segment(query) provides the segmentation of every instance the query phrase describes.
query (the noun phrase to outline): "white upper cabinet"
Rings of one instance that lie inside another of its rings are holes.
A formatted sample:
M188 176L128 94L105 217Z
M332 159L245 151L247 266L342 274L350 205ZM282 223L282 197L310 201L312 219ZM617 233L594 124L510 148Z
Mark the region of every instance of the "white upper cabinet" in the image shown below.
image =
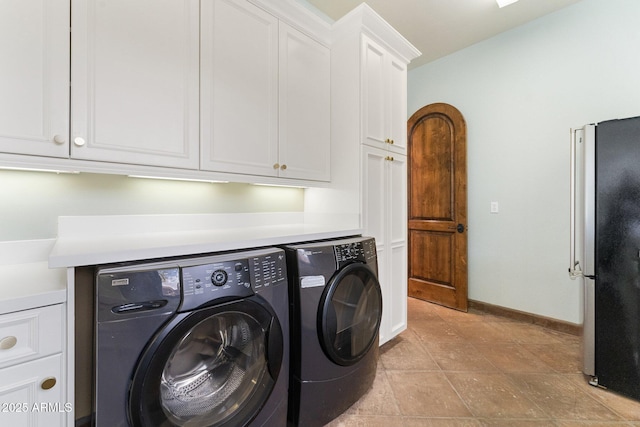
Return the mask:
M71 65L72 71L71 156L77 159L194 169L198 167L199 145L199 0L111 0L72 0L72 47Z
M24 167L202 179L217 179L301 185L330 180L331 80L330 25L304 7L287 0L0 0L0 166Z
M392 151L401 154L406 154L407 67L406 63L396 58L389 52L369 38L363 35L362 40L362 102L363 114L362 118L363 132L363 142L368 145L387 148Z
M202 3L201 37L202 59L201 86L201 166L203 170L320 181L329 179L330 111L330 53L329 49L260 8L244 0L215 0Z
M5 0L0 2L0 152L59 157L68 157L69 100L69 0Z
M324 181L330 180L330 50L306 35L284 23L280 23L280 46L279 89L280 95L279 114L279 150L280 176L291 178Z
M278 158L278 19L244 0L210 0L202 2L201 37L202 59L201 86L202 147L201 168L205 170L258 175L277 176L279 171Z

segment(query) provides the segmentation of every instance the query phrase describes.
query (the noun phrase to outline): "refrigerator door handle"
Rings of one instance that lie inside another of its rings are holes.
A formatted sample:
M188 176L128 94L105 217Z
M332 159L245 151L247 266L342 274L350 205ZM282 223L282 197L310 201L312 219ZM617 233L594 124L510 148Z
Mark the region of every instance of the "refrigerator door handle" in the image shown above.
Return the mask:
M577 190L578 192L577 183L577 143L576 132L581 131L581 129L570 129L570 255L570 262L568 271L571 279L575 279L583 276L583 274L580 262L576 255L578 234L577 236Z
M578 166L583 169L578 170L579 186L578 188L582 187L581 192L577 195L578 199L578 205L582 211L577 214L581 223L578 228L580 247L581 253L580 253L584 275L594 277L596 276L595 257L596 200L596 158L596 126L592 124L584 126L581 135L582 143L576 146L581 150L580 155L582 159Z

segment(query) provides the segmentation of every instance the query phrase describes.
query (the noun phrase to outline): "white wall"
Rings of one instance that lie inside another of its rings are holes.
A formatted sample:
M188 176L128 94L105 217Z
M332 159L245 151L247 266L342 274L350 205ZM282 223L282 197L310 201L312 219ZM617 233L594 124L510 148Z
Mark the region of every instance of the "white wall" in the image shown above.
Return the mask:
M569 128L595 122L640 115L640 3L636 0L584 0L574 5L409 72L408 115L429 103L444 102L454 105L465 117L468 129L469 273L469 298L488 303L575 323L581 323L581 296L579 282L568 279L569 205ZM489 213L490 201L499 201L500 213Z
M266 187L247 184L214 184L210 183L140 179L123 176L96 174L60 174L2 170L0 174L0 241L52 238L57 236L57 216L95 215L178 214L217 213L302 212L304 205L304 190L295 188Z

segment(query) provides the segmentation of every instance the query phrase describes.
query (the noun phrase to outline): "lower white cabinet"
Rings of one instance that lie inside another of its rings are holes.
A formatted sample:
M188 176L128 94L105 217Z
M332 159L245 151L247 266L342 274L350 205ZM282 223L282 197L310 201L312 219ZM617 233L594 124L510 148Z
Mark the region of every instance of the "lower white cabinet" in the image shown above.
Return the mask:
M407 218L406 197L407 181L406 156L395 154L385 150L362 145L363 162L362 193L362 211L364 234L376 238L379 275L383 299L383 313L380 331L380 344L383 344L407 328Z
M5 368L0 369L0 423L4 426L33 426L52 427L65 425L66 414L72 411L72 404L65 401L63 389L62 372L62 353Z
M43 426L52 427L65 425L68 414L73 410L72 403L66 400L63 349L65 304L54 305L7 313L0 315L0 426Z

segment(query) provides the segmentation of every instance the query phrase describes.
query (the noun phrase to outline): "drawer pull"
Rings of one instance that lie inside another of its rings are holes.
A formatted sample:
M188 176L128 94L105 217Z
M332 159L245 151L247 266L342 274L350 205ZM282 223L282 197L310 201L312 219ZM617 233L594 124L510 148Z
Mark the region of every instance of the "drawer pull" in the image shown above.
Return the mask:
M44 379L41 384L41 388L44 390L48 390L52 388L56 385L57 381L55 377L49 377L45 379Z
M13 348L17 343L17 338L14 336L7 336L9 337L5 337L0 340L0 349L3 350L7 350Z

